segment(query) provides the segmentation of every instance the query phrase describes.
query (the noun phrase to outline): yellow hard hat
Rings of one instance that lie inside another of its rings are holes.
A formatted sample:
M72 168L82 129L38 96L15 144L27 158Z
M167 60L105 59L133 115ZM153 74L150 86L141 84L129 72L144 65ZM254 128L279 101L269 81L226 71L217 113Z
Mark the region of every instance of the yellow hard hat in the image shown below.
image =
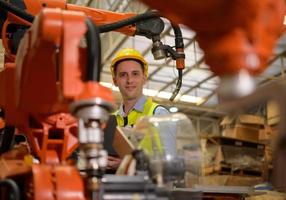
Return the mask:
M144 73L147 77L148 73L148 64L142 55L136 50L132 48L125 48L121 50L116 54L116 55L112 61L110 68L113 77L115 75L114 72L114 68L117 62L127 59L132 59L140 61L143 65L144 69Z

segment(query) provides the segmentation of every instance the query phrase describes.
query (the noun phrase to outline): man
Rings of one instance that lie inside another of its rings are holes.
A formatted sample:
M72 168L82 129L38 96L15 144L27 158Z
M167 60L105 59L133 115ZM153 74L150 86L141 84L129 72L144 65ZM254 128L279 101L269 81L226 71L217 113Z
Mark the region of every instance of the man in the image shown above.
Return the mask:
M143 95L143 87L147 80L148 72L148 65L146 61L140 53L134 49L128 48L121 50L116 56L113 60L111 64L111 70L114 84L119 88L122 98L122 103L119 110L116 114L117 121L119 126L123 127L128 126L132 127L140 117L145 116L149 116L161 114L169 114L168 110L162 106L152 101L152 99L148 98Z
M112 62L110 67L113 79L114 84L119 88L122 98L122 103L119 108L119 110L115 113L118 126L123 127L132 127L140 117L147 116L169 114L168 110L162 106L152 101L152 99L147 97L143 95L143 87L147 80L148 72L148 65L145 59L139 52L134 49L130 48L126 48L118 52ZM164 147L165 153L173 153L176 147L175 138L175 133L165 135L164 133L160 135L162 142ZM120 163L120 161L110 156L109 160L109 164L113 164L116 165Z

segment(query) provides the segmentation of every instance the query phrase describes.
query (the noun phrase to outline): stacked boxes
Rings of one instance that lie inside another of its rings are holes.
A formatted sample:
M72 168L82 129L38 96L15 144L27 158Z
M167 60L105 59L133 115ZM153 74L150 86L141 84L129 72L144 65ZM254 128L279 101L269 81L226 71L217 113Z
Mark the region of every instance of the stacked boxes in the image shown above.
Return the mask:
M217 182L217 185L222 185L220 181L225 180L223 184L224 185L251 186L262 182L268 178L268 160L265 152L267 146L263 141L270 137L271 133L271 129L266 125L263 117L252 115L240 115L236 117L226 117L222 120L221 125L222 128L220 136L206 137L201 139L204 157L203 176L201 184L205 184L205 180L221 180Z
M226 117L222 120L221 125L223 130L222 131L222 136L230 138L234 138L242 140L258 141L261 128L262 129L264 129L264 120L262 117L253 115L241 115L237 117Z

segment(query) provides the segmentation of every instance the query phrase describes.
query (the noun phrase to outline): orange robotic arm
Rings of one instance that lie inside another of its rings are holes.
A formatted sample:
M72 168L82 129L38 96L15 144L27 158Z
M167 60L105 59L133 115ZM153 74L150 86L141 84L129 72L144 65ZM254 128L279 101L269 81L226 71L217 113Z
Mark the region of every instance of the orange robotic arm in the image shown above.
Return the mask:
M176 1L176 7L172 0L157 1L149 0L141 0L151 7L157 9L169 18L178 23L182 23L187 25L197 33L196 37L199 44L205 53L205 60L215 74L220 76L237 74L240 70L245 69L251 74L257 74L261 72L266 68L268 60L272 53L273 46L283 30L283 22L285 13L285 5L284 0L234 0L230 1L220 0L212 0L190 1L180 0Z
M66 165L66 160L77 147L79 141L84 150L88 150L84 159L92 159L92 166L99 163L98 171L103 171L106 164L106 155L101 146L101 124L106 123L113 104L112 91L100 85L95 78L88 77L86 65L90 64L89 55L90 49L80 45L81 38L86 38L87 46L91 43L97 47L91 56L100 57L99 38L91 40L93 34L92 30L93 26L90 19L82 12L69 11L58 9L45 8L37 16L30 27L25 33L17 50L14 62L6 62L4 70L0 72L0 104L5 110L5 121L7 125L14 125L27 135L34 153L42 165L32 165L32 179L28 181L27 191L32 191L33 195L27 194L27 199L86 199L84 192L83 181L75 167ZM86 101L79 106L75 106L73 113L80 115L85 107L92 115L85 114L81 117L90 117L87 121L79 124L81 129L86 126L91 126L81 135L78 131L78 120L70 114L68 106L71 102L76 101L83 102L80 100ZM92 62L90 67L99 68L98 63ZM96 169L87 168L97 174ZM31 181L34 188L28 188ZM14 132L4 132L5 136ZM94 157L94 151L100 153ZM93 134L86 136L88 131ZM92 191L97 190L92 187ZM93 153L89 156L88 152Z
M32 196L27 193L28 199L99 199L100 180L107 165L107 153L103 148L103 133L102 128L106 123L113 108L114 100L111 90L99 85L100 65L100 42L98 25L104 25L127 18L134 14L119 14L71 5L54 1L47 2L41 1L24 1L30 14L26 13L24 17L18 16L9 12L2 28L2 37L6 51L6 57L4 70L0 72L0 106L5 109L5 124L11 127L12 133L14 125L28 136L33 151L39 160L41 164L32 166L32 187L28 183L27 190L32 192ZM79 145L80 155L85 164L82 169L86 172L83 181L75 167L66 165L68 157ZM126 34L135 35L135 28L130 21L130 26L122 25L118 26L104 26L101 31L117 30ZM21 41L19 46L14 44L15 35L20 35ZM6 135L11 133L5 131ZM86 45L82 43L86 40Z

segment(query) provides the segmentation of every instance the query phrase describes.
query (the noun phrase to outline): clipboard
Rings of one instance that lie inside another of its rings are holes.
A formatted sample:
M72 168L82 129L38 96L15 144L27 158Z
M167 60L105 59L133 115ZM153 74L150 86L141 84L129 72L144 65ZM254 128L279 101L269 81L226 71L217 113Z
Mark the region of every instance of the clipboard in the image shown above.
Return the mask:
M116 151L120 158L122 158L126 155L130 154L135 150L135 146L132 143L123 132L121 128L117 126L114 135L114 137L112 145L115 151Z

